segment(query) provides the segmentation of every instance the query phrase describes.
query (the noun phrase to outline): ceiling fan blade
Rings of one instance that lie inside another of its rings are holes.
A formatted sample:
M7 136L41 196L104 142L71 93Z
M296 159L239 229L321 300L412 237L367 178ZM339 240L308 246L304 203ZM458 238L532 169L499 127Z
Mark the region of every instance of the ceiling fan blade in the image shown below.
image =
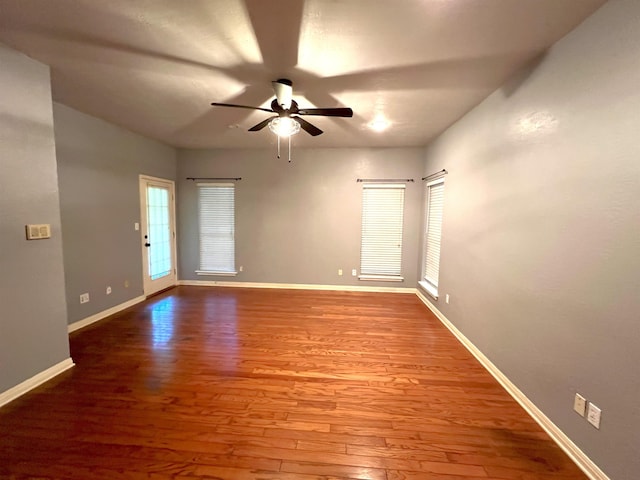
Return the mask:
M311 135L313 136L317 136L323 133L323 131L309 122L302 118L295 116L290 117L300 124L301 128Z
M292 82L287 79L279 79L272 82L272 85L277 99L277 103L285 110L290 109L292 100Z
M266 127L273 118L278 118L276 117L269 117L250 128L248 131L258 131Z
M297 113L300 115L311 115L322 116L345 117L353 117L353 112L351 108L305 108L303 109L299 109Z
M242 108L255 110L259 110L271 113L273 113L273 110L260 107L257 107L242 105L235 104L219 103L214 102L210 104L213 106L231 107L238 108Z

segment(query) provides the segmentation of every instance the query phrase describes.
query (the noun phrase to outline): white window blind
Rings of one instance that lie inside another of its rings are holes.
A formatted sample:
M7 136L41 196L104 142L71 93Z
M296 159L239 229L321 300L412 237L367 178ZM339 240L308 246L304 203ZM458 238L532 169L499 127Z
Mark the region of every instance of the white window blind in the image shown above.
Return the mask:
M435 290L436 296L438 286L442 227L444 200L444 177L428 183L426 187L426 210L424 245L424 280Z
M361 256L360 279L402 280L401 273L403 230L403 217L405 184L383 184L363 184Z
M197 273L205 274L210 273L235 275L235 184L198 184L199 208L199 239L200 269Z

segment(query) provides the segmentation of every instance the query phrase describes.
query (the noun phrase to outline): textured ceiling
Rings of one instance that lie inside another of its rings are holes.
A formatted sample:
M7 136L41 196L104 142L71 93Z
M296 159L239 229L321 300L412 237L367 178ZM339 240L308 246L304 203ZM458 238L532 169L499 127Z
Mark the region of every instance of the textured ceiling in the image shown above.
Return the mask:
M599 7L605 0L155 0L0 0L0 41L50 66L54 99L76 109L173 146L197 148L222 147L259 147L274 144L274 135L267 130L253 133L245 130L270 115L265 112L209 106L212 101L267 107L273 97L270 80L289 77L294 83L294 98L301 107L352 107L355 117L348 119L305 117L326 132L315 138L302 132L293 139L295 145L331 147L382 146L423 146L486 97L519 68L537 57ZM382 133L373 132L367 125L380 114L392 124Z

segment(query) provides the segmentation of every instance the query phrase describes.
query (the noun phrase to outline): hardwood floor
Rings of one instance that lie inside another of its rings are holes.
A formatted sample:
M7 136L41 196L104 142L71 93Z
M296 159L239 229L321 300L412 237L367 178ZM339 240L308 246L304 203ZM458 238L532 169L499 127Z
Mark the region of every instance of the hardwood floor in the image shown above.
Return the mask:
M76 367L0 409L0 477L12 479L213 479L264 480L367 479L376 480L539 479L566 480L587 478L538 426L412 294L395 294L195 287L178 287L71 335L71 348Z

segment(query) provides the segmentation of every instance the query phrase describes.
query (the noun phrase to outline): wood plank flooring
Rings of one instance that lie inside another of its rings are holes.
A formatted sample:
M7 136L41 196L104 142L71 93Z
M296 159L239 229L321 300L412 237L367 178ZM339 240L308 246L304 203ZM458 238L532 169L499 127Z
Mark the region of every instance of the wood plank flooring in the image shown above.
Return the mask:
M0 479L77 479L86 480L145 479L324 480L333 479L404 480L517 479L583 480L587 478L412 294L393 294L200 287L178 287L71 335L71 348L76 367L0 409Z

